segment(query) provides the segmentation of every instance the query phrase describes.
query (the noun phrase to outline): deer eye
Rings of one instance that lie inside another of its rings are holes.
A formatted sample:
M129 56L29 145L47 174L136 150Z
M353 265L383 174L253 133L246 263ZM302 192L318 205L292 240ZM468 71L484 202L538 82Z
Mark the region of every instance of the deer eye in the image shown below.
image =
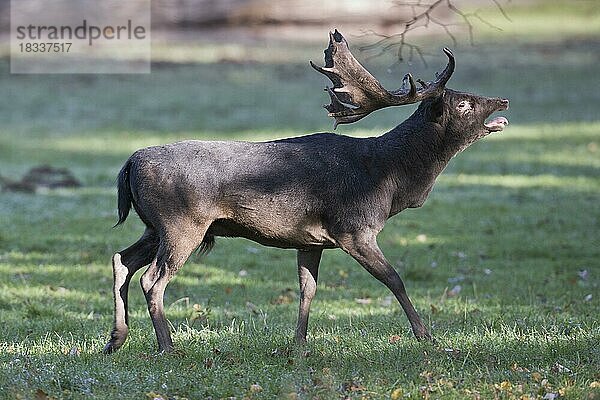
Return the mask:
M466 114L472 111L473 111L473 107L471 103L465 99L458 104L456 108L458 112L459 112L462 114Z

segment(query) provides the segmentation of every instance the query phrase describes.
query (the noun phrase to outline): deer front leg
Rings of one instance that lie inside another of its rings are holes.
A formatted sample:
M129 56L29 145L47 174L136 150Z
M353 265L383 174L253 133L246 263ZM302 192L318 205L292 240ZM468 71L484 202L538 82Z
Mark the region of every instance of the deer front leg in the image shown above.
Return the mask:
M313 298L316 292L319 265L322 252L321 248L316 250L298 250L297 257L300 292L300 299L298 320L297 324L295 337L296 343L301 344L306 343L306 339L308 322L310 307Z
M422 321L410 300L406 292L403 282L397 273L385 257L379 248L376 241L376 235L370 232L366 233L360 232L349 236L343 240L343 249L346 251L356 260L372 275L389 288L397 299L404 311L411 325L413 333L418 340L434 340Z

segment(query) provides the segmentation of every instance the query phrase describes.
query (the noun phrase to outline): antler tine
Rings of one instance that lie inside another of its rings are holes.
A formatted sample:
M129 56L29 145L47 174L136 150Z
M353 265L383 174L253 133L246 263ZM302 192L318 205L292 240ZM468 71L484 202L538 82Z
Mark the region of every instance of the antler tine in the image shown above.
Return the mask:
M439 93L444 90L445 85L448 81L453 73L455 68L455 58L451 50L447 48L443 48L443 52L445 53L448 58L448 63L445 68L441 73L436 73L436 79L432 82L427 82L423 91L423 95L430 96L429 91L435 93Z
M335 125L356 122L375 110L386 107L415 103L429 97L437 96L442 93L445 85L454 71L455 61L452 52L444 47L444 52L449 58L448 66L440 73L433 82L425 82L417 80L421 86L418 90L410 72L404 76L402 87L395 91L388 91L354 58L343 35L337 29L329 33L329 46L324 50L325 66L321 67L310 61L310 65L317 71L328 77L333 84L332 88L325 88L331 99L330 105L323 106L329 111L329 116L335 118ZM406 79L409 83L411 88L406 88Z
M406 81L408 80L410 84L410 88L407 94L411 98L415 96L417 92L417 89L413 78L411 74L409 73L408 73L404 76L402 86L400 90L404 92L406 85Z
M449 60L447 65L443 72L439 75L441 75L441 84L445 85L450 78L454 71L456 63L455 62L455 58L452 52L449 48L445 47L444 46L443 51L445 53Z
M426 98L438 95L442 93L448 80L449 80L455 69L455 59L451 50L447 48L443 48L443 51L448 58L448 63L445 68L441 73L436 73L436 79L431 82L425 82L420 79L416 81L423 87L415 92L413 94L414 82L411 81L411 90L409 93L409 97L413 98L415 102L421 101ZM403 95L405 92L404 88L400 89L391 93L393 94L398 95ZM406 103L401 103L398 105L404 104L408 104ZM410 74L406 74L412 78ZM410 93L413 93L412 97Z

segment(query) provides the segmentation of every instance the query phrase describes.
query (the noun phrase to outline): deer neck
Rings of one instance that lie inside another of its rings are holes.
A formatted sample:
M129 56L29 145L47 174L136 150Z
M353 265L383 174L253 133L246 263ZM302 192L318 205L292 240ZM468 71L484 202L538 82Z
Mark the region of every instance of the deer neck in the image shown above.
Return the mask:
M436 124L429 122L423 122L423 118L413 118L413 116L379 138L381 143L380 147L383 154L382 159L385 165L382 169L386 175L386 180L393 199L391 208L390 217L406 208L420 207L424 202L432 189L437 177L446 167L453 154L444 144L443 137L443 128Z
M405 121L379 138L382 144L382 151L386 153L384 158L388 161L392 169L396 169L397 173L409 176L413 175L420 176L425 174L437 177L444 169L456 152L453 147L446 144L444 128L440 125L426 120L416 113Z

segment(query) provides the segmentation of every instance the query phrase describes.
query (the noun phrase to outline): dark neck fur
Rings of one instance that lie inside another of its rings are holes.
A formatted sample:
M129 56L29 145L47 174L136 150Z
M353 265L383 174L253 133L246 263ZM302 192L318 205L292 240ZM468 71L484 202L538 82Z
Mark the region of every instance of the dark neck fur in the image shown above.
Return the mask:
M423 204L434 184L437 177L445 168L455 152L449 149L444 139L444 126L430 121L428 117L428 104L422 103L416 111L405 121L377 139L381 153L381 166L386 175L386 181L394 199L390 216L408 207L418 207Z

